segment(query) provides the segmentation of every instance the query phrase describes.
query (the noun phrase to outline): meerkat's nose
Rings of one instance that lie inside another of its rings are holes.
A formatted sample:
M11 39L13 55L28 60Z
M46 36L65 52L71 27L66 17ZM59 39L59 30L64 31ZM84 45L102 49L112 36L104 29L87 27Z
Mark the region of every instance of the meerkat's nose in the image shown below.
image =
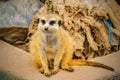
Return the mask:
M47 31L48 29L48 28L47 26L46 28L43 29Z

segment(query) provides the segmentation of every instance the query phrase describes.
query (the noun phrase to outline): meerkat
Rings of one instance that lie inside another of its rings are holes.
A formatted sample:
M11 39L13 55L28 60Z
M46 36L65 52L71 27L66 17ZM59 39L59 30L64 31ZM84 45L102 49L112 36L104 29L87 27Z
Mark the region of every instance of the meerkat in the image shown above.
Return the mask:
M56 14L50 13L46 13L42 14L36 16L39 18L36 18L38 22L37 30L34 33L31 37L29 46L29 50L32 55L33 58L35 63L39 69L42 74L43 72L46 76L50 76L50 75L58 72L60 68L61 68L68 71L72 72L73 70L72 66L81 66L79 65L95 66L105 68L109 70L113 71L114 69L110 67L103 64L91 61L81 60L73 60L73 51L74 53L73 41L71 37L68 32L63 29L62 26L63 21L62 21L61 17ZM49 67L52 65L53 65L53 69L51 71Z

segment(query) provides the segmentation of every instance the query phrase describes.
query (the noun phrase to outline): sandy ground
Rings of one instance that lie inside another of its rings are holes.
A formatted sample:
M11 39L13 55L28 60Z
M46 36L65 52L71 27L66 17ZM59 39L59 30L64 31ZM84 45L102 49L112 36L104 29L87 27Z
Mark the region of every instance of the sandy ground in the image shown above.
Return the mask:
M120 72L120 51L116 52L117 53L110 54L106 56L102 57L99 57L92 60L95 61L100 62L102 63L110 66L114 68L116 70L113 72L102 68L87 66L78 66L74 67L75 71L73 72L69 72L61 70L56 74L52 76L49 78L45 77L43 74L39 73L39 72L35 65L34 64L30 54L24 51L9 44L5 42L1 41L0 42L0 70L10 71L11 72L16 75L21 77L27 80L93 80L98 79L105 76L109 76L116 73L116 72ZM120 80L120 78L118 79L115 80L119 80ZM112 79L114 80L116 79Z

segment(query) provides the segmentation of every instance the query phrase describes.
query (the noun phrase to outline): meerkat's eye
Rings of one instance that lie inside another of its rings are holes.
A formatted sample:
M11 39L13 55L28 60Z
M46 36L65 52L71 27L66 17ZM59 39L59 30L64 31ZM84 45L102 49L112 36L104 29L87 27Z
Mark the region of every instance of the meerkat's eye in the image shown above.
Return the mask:
M54 25L56 22L53 20L52 19L49 23L50 25Z
M47 22L46 21L42 19L41 22L43 25Z
M60 19L58 22L59 27L60 26L62 25L62 21Z

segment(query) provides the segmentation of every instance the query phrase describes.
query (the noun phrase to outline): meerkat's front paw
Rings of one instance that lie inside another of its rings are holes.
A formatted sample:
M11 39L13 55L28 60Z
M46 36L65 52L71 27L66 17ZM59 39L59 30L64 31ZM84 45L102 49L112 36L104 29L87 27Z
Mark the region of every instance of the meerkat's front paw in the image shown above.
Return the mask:
M52 75L51 72L46 72L44 73L46 77L50 77Z
M44 69L43 68L39 68L39 70L43 75L44 73Z
M47 71L46 73L43 68L40 68L39 71L47 77L50 77L51 76L51 72Z
M55 73L59 72L59 69L53 69L52 72L52 74L57 74Z

